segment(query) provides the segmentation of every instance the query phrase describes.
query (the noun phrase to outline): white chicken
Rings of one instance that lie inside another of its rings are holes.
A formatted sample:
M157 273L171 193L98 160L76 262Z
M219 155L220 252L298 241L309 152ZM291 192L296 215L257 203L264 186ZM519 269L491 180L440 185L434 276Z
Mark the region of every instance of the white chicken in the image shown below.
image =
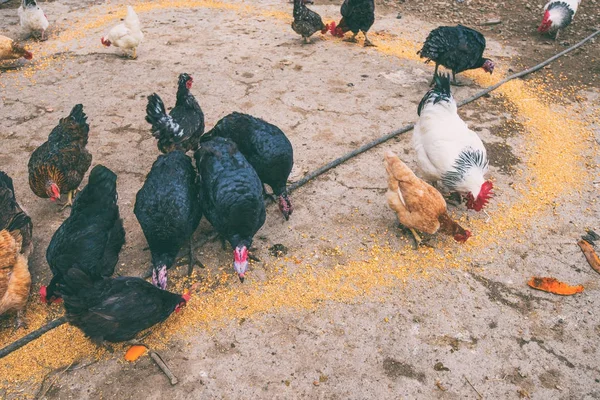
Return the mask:
M23 30L29 35L36 33L41 33L41 41L46 40L45 32L49 25L49 22L43 10L37 4L36 0L22 0L22 3L18 10L18 14L20 19L20 24Z
M450 80L448 75L434 75L435 87L428 91L421 101L418 108L419 119L415 126L412 141L416 152L418 165L427 179L434 182L441 181L443 187L452 192L457 192L466 199L467 208L481 211L487 203L492 194L493 185L491 181L486 181L485 176L488 170L488 160L486 150L481 140L476 133L469 129L467 125L457 114L457 105L450 91Z
M550 0L545 6L543 19L538 29L539 33L555 32L555 40L558 39L559 30L567 27L571 22L576 13L581 0Z
M132 58L137 58L137 54L136 49L142 41L144 36L141 30L140 20L132 7L128 5L127 10L127 14L124 23L119 24L112 28L107 36L100 39L103 45L108 47L112 45L126 50L133 49Z

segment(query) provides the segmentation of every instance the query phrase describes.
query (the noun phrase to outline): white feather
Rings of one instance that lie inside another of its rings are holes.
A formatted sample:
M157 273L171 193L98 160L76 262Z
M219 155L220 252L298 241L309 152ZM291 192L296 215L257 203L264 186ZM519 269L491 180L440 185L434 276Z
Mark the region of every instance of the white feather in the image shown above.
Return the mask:
M565 20L568 20L568 15L564 8L554 8L549 11L549 18L552 22L550 30L553 31L562 27L564 27ZM573 18L576 13L581 0L551 0L543 7L545 12L551 4L556 3L566 3L568 8L570 8L573 12Z
M128 12L124 22L113 27L106 38L111 42L111 44L117 47L125 49L132 49L137 48L142 41L144 36L141 30L140 21L137 15L131 6L128 6Z
M425 105L415 126L412 139L413 145L416 152L418 165L428 180L433 181L438 181L449 171L455 170L454 166L461 152L470 148L476 151L482 151L487 160L487 153L482 141L476 133L468 128L467 124L458 116L456 103L453 98L449 102L443 101L434 104L430 103ZM465 175L464 179L453 188L448 188L465 194L471 192L476 198L479 193L481 186L485 180L484 176L487 171L487 168L473 168Z

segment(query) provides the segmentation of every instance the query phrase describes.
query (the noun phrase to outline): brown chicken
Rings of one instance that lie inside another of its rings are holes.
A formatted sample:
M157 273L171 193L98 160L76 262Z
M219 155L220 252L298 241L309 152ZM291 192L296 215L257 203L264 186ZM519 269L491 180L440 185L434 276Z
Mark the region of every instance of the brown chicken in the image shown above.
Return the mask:
M0 230L0 315L10 312L17 312L16 329L25 325L21 317L21 313L25 306L28 298L31 284L31 278L26 257L21 253L22 241L23 240L20 232L21 227L31 222L28 216L22 214L13 220L9 229Z
M418 246L422 240L416 230L430 234L434 234L439 230L444 233L453 236L456 241L463 243L471 236L471 232L462 228L459 224L452 220L447 213L446 203L442 195L433 187L417 177L392 151L386 151L385 156L385 165L388 176L388 191L386 195L389 207L396 212L399 222L411 230Z
M59 200L62 193L67 193L69 197L64 207L72 205L73 196L91 164L92 156L85 147L88 141L89 126L86 121L86 117L82 105L78 104L72 110L69 116L60 120L58 124L48 136L48 140L34 151L28 163L29 175L29 183L32 190L38 197L49 198L53 201Z
M24 49L23 47L6 36L0 35L0 61L5 60L14 60L23 57L26 59L32 59L33 55L32 53Z

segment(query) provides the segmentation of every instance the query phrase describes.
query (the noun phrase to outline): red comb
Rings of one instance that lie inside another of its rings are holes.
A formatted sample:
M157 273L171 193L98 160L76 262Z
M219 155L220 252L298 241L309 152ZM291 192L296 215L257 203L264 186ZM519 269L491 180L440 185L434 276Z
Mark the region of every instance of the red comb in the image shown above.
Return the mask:
M334 36L335 36L336 26L336 25L335 21L332 21L328 26L329 32Z

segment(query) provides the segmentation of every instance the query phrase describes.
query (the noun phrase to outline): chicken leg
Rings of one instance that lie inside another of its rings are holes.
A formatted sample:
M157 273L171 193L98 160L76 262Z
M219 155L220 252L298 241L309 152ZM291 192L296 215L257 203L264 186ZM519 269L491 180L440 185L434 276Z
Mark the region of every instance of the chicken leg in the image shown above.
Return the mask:
M452 71L452 74L453 78L451 82L452 85L455 86L465 86L465 84L456 80L456 75L455 71Z
M356 37L358 33L357 31L357 33L353 33L353 36L350 38L343 39L343 41L347 42L356 43L357 41Z
M21 310L16 313L15 327L14 328L15 331L21 328L26 329L28 328L28 325L26 321L23 317L23 311Z
M137 48L135 47L133 48L132 59L137 59Z
M73 198L75 194L77 191L77 189L70 191L68 191L67 196L67 200L61 209L61 211L70 206L72 206L73 202Z
M364 46L365 47L376 47L378 46L374 44L368 39L367 35L367 32L364 32L365 39Z
M438 74L438 72L439 64L437 63L436 62L435 67L434 74L431 81L430 82L430 86L433 86L435 82L435 78Z
M194 250L193 241L191 237L190 236L189 245L189 253L188 258L189 256L188 271L188 276L189 276L193 273L193 269L196 264L198 264L201 268L205 268L205 266L196 258L194 254Z
M416 243L415 249L418 248L423 240L422 239L418 234L415 229L411 228L409 228L413 236Z

